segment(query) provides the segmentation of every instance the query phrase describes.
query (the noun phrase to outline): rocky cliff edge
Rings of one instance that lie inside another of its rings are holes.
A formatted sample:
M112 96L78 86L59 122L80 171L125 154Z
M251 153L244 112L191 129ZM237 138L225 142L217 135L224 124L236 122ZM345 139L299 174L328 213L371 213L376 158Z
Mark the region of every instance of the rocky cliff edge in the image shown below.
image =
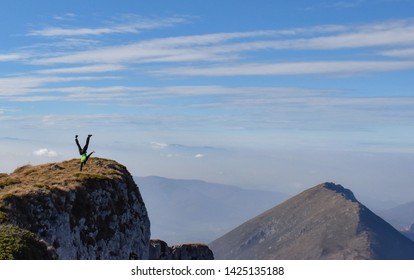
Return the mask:
M154 242L150 242L150 223L145 205L139 190L132 177L124 166L114 161L100 158L93 158L88 163L83 172L79 172L79 160L73 160L36 166L27 165L17 169L11 174L0 174L0 259L149 259L151 250L151 259L161 259L165 256L154 254ZM206 245L188 244L173 247L169 259L213 259L212 253Z

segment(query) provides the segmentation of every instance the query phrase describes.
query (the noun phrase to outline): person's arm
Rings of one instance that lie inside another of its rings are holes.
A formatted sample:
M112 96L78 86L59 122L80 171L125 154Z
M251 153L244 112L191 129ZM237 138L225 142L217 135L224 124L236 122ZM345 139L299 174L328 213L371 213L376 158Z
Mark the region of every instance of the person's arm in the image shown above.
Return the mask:
M87 158L88 160L90 156L94 153L96 152L94 151L92 151L92 152L88 154Z

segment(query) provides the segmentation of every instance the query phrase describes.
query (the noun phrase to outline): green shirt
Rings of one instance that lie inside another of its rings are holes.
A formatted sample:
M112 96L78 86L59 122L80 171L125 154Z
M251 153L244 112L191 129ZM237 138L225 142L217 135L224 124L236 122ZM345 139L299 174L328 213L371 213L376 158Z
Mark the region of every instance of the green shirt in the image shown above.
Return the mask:
M86 162L87 158L87 154L82 154L80 159L81 163L82 163Z

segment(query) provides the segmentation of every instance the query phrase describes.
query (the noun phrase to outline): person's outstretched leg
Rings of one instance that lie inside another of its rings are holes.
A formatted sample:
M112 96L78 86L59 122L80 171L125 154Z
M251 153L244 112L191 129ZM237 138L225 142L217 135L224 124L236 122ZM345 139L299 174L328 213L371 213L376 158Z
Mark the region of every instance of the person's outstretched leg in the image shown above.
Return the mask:
M78 139L78 135L75 136L75 141L78 147L80 155L84 154L83 153L83 150L80 145Z
M87 150L89 145L90 137L93 135L88 135L85 146L84 146L83 150L83 154L86 154L87 152Z

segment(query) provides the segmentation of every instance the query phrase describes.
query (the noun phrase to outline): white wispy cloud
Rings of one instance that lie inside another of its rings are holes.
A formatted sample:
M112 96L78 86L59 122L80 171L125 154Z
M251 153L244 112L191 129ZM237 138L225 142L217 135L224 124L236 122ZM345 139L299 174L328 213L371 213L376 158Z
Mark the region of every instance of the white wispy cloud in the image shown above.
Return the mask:
M0 114L3 114L11 112L15 112L16 110L17 109L5 108L1 108L0 106Z
M16 61L24 59L26 56L25 54L21 53L10 53L6 54L0 54L0 62Z
M320 49L318 50L333 49L362 48L369 47L383 47L397 45L410 45L414 44L414 20L400 20L398 21L391 21L380 23L361 25L337 26L338 25L328 26L317 26L308 28L294 29L301 32L292 32L296 38L280 38L277 40L259 40L233 44L229 44L218 50L223 52L268 49L282 50L286 49L307 50ZM328 32L332 34L323 34Z
M57 152L52 150L50 150L46 148L42 148L40 149L35 151L32 153L36 156L43 157L47 157L52 158L57 157L59 156Z
M392 21L383 23L355 26L353 32L347 32L331 36L326 36L313 38L302 41L304 49L328 49L335 48L333 49L351 48L374 47L414 44L414 22L411 20L402 20L400 21Z
M179 158L190 158L201 159L206 157L205 153L201 153L200 151L204 151L211 152L217 149L213 147L191 146L180 144L168 144L160 142L151 142L150 144L152 149L160 151L161 155L170 158L176 157Z
M261 38L269 38L284 36L296 36L301 34L328 33L346 30L349 29L345 26L333 25L325 25L306 28L297 28L285 30L260 30L248 32L218 33L209 34L171 37L147 40L136 43L112 46L90 50L55 55L51 54L49 57L33 58L32 64L77 63L133 63L166 62L201 61L218 61L230 59L233 52L235 54L246 51L251 51L269 48L290 48L291 43L283 41L260 41ZM246 39L249 41L242 43L232 43L232 40L240 40ZM250 42L255 38L259 38L259 41ZM300 46L303 42L297 42Z
M158 150L162 150L167 148L169 145L165 143L156 142L152 141L154 142L150 142L151 148Z
M117 106L150 108L162 108L163 106L172 107L171 103L163 105L159 104L159 100L165 99L176 100L176 106L181 106L203 108L209 108L227 106L234 103L238 106L244 106L238 100L248 100L248 103L252 105L260 103L262 99L283 98L295 96L302 96L300 97L326 95L335 93L334 89L318 89L286 87L227 87L218 85L200 86L189 86L185 85L181 86L132 87L122 86L94 87L77 86L69 87L52 87L47 84L29 84L30 85L22 86L18 92L14 87L14 91L0 96L4 100L24 102L59 101L83 102L86 101L105 101ZM209 97L210 101L208 102L199 103L198 97ZM260 92L260 99L256 94Z
M296 62L264 64L239 64L227 66L193 67L186 67L168 68L159 70L155 70L151 73L158 75L177 76L252 76L263 75L267 76L276 75L307 75L311 74L348 75L362 73L366 73L414 69L414 61L312 61L308 62Z
M48 64L65 63L67 64L82 63L105 64L130 63L167 62L198 61L206 61L224 59L224 57L208 51L203 52L194 47L192 43L197 45L202 44L198 39L198 36L191 37L169 38L147 41L131 44L114 46L85 51L76 52L60 55L53 55L43 58L34 58L32 61L33 64ZM218 40L214 34L213 38L207 38L206 41L213 40Z
M23 95L34 92L38 92L43 86L49 85L55 83L87 81L103 79L114 79L117 77L113 77L105 76L107 77L89 76L71 76L66 77L48 76L17 76L15 77L0 78L0 97L7 98L13 96L19 95Z
M411 56L412 51L410 46L414 46L414 20L406 20L391 21L361 25L325 25L283 30L261 30L246 32L222 33L161 38L141 41L136 43L121 45L116 45L89 50L63 53L52 53L47 56L33 57L30 62L37 65L70 64L80 64L85 66L69 68L39 70L42 74L54 73L99 72L123 70L127 65L136 64L143 64L154 65L148 68L148 73L160 76L224 76L247 75L300 75L317 74L350 75L357 73L369 73L413 69L413 61L396 61L382 60L379 56L397 57ZM338 60L333 59L327 60L298 61L290 62L288 57L293 57L296 50L322 50L350 50L354 52ZM270 49L274 53L270 55L268 60L280 61L282 57L285 62L250 63L249 53ZM181 65L190 62L194 64L190 67L182 67ZM288 56L279 54L279 51L290 52ZM170 68L159 63L167 63L174 66ZM196 62L204 65L199 67Z
M122 65L108 64L102 64L98 65L92 65L76 67L64 68L60 68L50 69L40 70L36 71L36 73L43 74L75 74L96 73L111 72L124 70L127 68L126 67Z
M64 27L48 27L41 29L33 30L27 34L30 36L53 37L65 37L69 36L73 37L80 36L94 36L111 34L118 33L138 33L143 30L147 30L171 26L188 21L183 17L175 17L156 19L148 19L129 15L121 18L122 20L127 22L119 23L113 22L107 26L91 28L79 27L68 28ZM64 18L59 18L57 19L61 20Z
M56 15L52 18L59 21L71 21L76 20L77 17L78 19L78 15L74 13L67 13L60 15Z
M34 43L34 44L21 47L20 49L26 51L31 55L27 55L27 63L34 59L38 59L44 57L49 57L52 55L56 55L56 50L59 50L59 52L64 53L64 51L73 52L83 50L83 51L101 47L101 43L99 40L90 38L78 38L69 37L65 38L61 38L58 40L53 40L45 42L39 43Z
M379 54L386 56L396 57L400 57L404 58L405 57L409 58L414 57L414 48L405 48L401 49L396 49L379 52Z
M59 28L48 28L40 30L33 31L29 33L29 35L34 36L46 36L44 37L53 36L71 36L94 35L99 35L111 33L126 32L120 27L116 28L79 28L75 29Z

